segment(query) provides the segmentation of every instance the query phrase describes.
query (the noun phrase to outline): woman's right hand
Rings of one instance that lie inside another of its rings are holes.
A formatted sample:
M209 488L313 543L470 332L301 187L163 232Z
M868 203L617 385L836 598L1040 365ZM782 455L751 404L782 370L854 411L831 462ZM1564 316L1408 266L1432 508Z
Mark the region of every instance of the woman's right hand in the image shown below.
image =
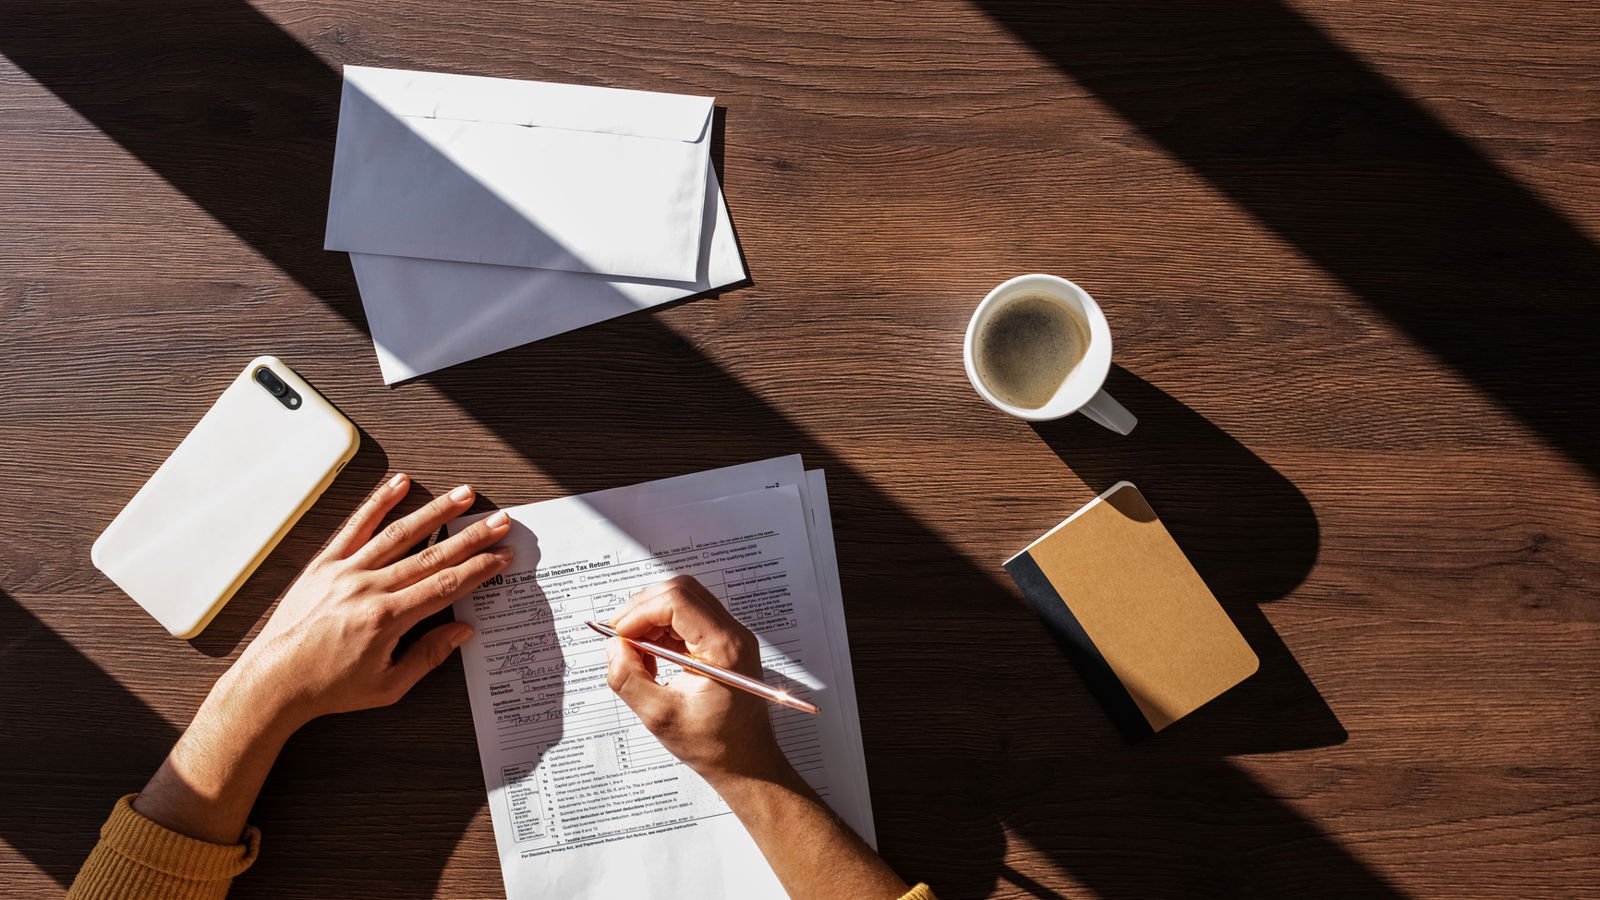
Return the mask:
M656 682L655 659L615 637L607 640L609 684L666 748L692 768L720 794L754 840L790 896L798 900L845 897L894 899L906 895L907 885L843 821L833 814L787 761L776 740L765 700L686 670L663 685ZM761 675L758 641L695 579L681 576L639 592L611 625L619 634L664 645L755 678Z
M719 790L728 779L741 776L769 780L793 777L793 771L776 742L765 700L691 672L682 672L663 685L656 681L656 658L616 638L607 639L608 683L664 746ZM654 642L758 679L762 676L758 644L753 633L737 621L707 589L692 577L680 576L640 591L610 624L621 636Z

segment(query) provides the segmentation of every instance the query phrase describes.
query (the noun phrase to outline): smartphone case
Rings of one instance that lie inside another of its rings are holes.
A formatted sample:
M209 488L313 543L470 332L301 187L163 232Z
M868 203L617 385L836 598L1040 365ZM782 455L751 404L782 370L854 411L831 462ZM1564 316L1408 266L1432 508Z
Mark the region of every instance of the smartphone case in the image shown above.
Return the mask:
M291 528L326 489L360 446L356 428L294 371L273 356L261 356L251 362L94 543L91 553L93 564L175 636L184 640L200 633ZM266 366L301 399L292 410L255 380L256 371Z

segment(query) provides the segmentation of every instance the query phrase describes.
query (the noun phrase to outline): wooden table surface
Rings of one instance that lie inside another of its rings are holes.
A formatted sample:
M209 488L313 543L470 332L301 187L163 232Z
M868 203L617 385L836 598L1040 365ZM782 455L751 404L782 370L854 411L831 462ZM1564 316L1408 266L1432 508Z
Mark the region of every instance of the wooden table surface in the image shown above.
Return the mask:
M1597 287L1600 283L1600 5L1578 2L978 2L343 3L332 0L0 0L0 680L0 894L57 896L75 873L114 797L139 787L282 590L364 493L398 468L417 477L412 503L468 479L496 504L512 504L794 452L829 473L875 815L885 858L946 897L1600 897L1600 455ZM523 347L390 388L381 384L347 258L320 250L342 63L414 68L716 95L718 159L750 283ZM234 896L292 898L500 897L502 889L459 662L453 660L395 708L316 722L293 741L256 808L265 850ZM292 363L366 431L360 456L203 636L174 642L90 566L88 545L250 357L269 351ZM1142 487L1264 661L1258 676L1156 739L1126 746L999 567L1003 558L1119 478ZM998 281L1029 270L1063 274L1097 295L1117 337L1111 389L1141 420L1121 438L1078 418L1033 428L988 409L966 385L958 345L971 308Z

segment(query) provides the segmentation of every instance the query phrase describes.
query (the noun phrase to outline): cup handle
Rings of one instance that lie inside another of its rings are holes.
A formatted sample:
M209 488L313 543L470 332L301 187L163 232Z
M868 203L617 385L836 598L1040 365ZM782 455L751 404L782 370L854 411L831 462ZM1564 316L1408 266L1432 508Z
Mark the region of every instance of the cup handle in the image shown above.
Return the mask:
M1124 406L1102 389L1094 395L1079 411L1092 421L1121 435L1128 435L1137 426L1137 419Z

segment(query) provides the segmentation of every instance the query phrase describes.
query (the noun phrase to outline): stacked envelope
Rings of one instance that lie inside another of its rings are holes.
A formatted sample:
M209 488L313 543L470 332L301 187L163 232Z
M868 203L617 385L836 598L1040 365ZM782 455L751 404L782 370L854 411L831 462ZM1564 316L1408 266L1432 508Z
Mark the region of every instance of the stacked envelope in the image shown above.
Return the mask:
M384 379L391 383L641 309L737 282L746 277L726 206L709 158L713 98L457 75L346 66L344 77L325 249L349 251Z

